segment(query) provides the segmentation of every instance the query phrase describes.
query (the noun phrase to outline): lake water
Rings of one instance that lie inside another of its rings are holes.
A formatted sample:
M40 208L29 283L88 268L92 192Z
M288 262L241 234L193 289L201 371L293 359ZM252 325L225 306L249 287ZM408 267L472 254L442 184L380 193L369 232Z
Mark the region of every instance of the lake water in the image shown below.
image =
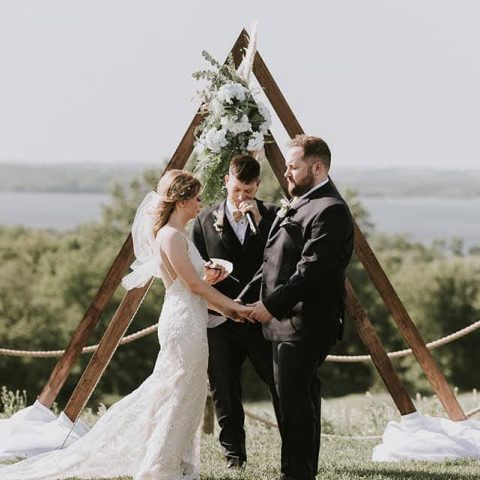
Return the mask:
M480 245L480 198L451 199L443 198L426 198L422 197L406 198L361 198L360 200L370 213L377 231L388 233L409 233L412 239L428 243L434 239L449 239L456 237L463 239L466 247L468 248L474 245Z
M435 238L448 239L458 237L463 239L467 247L480 244L480 198L466 199L426 198L421 197L411 198L381 198L365 197L360 200L370 213L377 230L388 233L409 233L412 239L428 242ZM0 192L0 225L22 225L38 228L50 228L58 230L68 230L84 222L100 218L101 204L108 201L108 195L102 194L36 193Z
M101 218L101 204L108 201L109 196L105 194L42 193L22 192L0 192L0 225L19 225L37 228L49 228L62 231L72 229L82 223Z

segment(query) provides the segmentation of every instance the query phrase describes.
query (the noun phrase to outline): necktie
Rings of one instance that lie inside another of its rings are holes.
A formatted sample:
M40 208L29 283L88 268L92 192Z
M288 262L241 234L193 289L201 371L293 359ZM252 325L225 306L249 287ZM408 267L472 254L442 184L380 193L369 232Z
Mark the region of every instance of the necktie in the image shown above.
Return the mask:
M239 222L243 217L244 216L243 212L239 210L236 210L232 212L232 215L235 222Z

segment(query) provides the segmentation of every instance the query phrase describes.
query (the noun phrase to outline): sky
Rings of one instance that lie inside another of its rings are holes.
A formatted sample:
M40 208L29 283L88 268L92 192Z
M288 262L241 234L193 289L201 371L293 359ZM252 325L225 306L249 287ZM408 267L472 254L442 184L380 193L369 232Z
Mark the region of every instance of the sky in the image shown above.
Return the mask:
M215 1L109 0L0 0L0 163L66 164L79 162L136 163L155 164L173 153L198 107L195 82L190 73L205 66L200 53L204 48L222 62L241 30L258 20L258 49L306 132L324 138L332 148L334 165L346 167L412 167L454 169L480 168L479 120L480 114L480 2L473 0L299 0L292 2L242 0L238 2ZM278 124L273 131L283 147L288 137Z

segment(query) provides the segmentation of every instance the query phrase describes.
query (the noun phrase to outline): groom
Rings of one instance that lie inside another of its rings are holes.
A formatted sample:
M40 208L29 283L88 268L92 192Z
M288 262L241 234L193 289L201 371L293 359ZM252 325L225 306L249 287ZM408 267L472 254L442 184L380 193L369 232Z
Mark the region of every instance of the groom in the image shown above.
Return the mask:
M228 175L224 178L228 197L218 205L206 209L197 217L193 227L193 240L203 259L220 258L233 262L232 275L213 286L233 300L250 280L261 265L266 240L278 208L272 204L265 203L255 198L260 182L260 166L257 160L248 155L238 155L231 160ZM245 445L244 414L242 399L240 375L242 366L248 356L259 376L269 387L275 410L278 414L278 398L274 381L271 345L263 337L261 324L256 323L239 323L210 312L208 330L209 356L208 375L217 417L220 427L220 442L224 449L228 468L238 468L243 466L247 458ZM258 233L254 235L245 215L248 211L252 215L258 227Z
M272 342L275 380L279 396L280 418L280 431L282 440L281 461L282 480L313 480L317 472L320 443L320 384L318 369L335 343L342 335L345 304L345 272L353 251L353 223L348 207L328 178L331 158L329 147L322 139L299 134L288 146L285 176L288 182L288 191L293 198L290 204L281 209L268 236L262 267L240 295L239 299L245 302L260 298L251 314L252 318L262 323L265 338Z

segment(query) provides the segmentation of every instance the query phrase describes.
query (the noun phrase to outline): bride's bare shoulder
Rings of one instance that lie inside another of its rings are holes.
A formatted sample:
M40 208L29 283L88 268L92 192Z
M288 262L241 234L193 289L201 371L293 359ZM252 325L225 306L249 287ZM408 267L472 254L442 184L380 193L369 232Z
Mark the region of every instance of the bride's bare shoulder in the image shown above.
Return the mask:
M163 247L169 248L180 247L185 245L185 238L180 231L175 228L168 225L164 225L158 232L156 237L157 241L159 241Z

